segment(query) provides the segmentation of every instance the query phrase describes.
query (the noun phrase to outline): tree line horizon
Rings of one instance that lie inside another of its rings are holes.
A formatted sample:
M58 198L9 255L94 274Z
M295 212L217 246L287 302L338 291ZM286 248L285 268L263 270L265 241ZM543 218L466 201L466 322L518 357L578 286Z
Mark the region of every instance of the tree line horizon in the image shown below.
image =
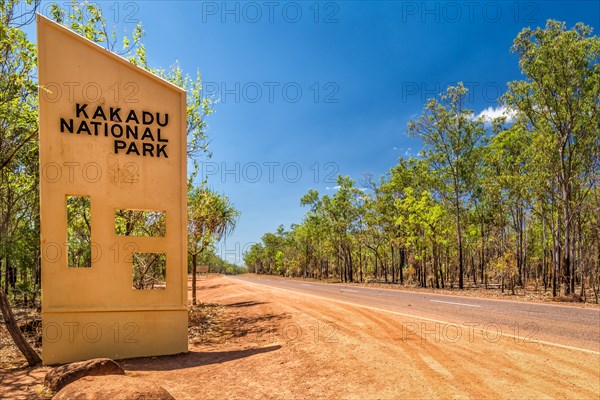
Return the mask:
M330 196L311 189L299 201L307 209L303 220L287 229L282 225L274 232L269 232L243 256L248 270L257 273L356 282L375 281L441 288L452 287L464 288L467 283L515 288L532 284L552 291L552 296L577 294L584 301L589 288L597 304L600 291L600 111L600 39L592 34L592 28L579 22L568 30L564 22L548 20L544 28L525 28L516 36L510 51L517 54L524 79L507 83L508 88L498 101L506 115L487 121L467 108L468 90L461 82L426 102L420 116L408 123L408 134L422 141L421 157L403 158L377 181L367 174L361 180L364 191L348 176L338 175L336 193Z

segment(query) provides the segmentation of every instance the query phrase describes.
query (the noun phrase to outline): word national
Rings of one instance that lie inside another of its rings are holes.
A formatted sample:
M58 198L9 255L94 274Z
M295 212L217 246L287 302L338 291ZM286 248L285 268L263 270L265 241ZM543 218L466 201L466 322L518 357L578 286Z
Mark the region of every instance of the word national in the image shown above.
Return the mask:
M60 132L82 135L110 137L114 139L114 154L134 155L147 157L168 158L167 149L168 139L162 137L161 128L165 128L169 122L169 117L167 113L162 114L158 112L154 113L146 111L137 112L133 110L125 112L118 108L111 107L106 109L99 105L94 108L86 104L75 103L75 118L68 119L60 117Z

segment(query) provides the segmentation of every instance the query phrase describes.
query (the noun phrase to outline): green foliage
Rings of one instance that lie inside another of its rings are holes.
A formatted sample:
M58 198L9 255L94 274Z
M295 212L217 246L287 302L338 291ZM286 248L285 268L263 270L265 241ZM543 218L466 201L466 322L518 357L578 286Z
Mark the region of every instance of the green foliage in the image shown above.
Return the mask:
M600 274L596 268L600 252L600 191L600 41L591 28L579 23L569 30L563 22L549 20L544 28L526 28L516 37L511 50L517 54L524 79L510 83L501 103L507 110L507 117L492 121L491 130L466 107L467 89L461 84L447 88L446 92L425 104L422 114L408 125L408 132L423 142L422 158L402 160L377 182L366 180L361 190L350 177L338 176L336 193L323 196L313 189L300 199L307 212L301 223L266 234L243 257L250 272L337 279L347 281L370 279L398 282L404 278L422 285L462 285L463 274L477 283L515 278L522 284L534 280L547 286L561 284L571 292L576 284L600 289ZM0 258L3 268L3 287L21 298L35 298L39 292L39 216L37 126L37 95L35 47L22 32L16 9L19 1L0 1L0 162ZM206 119L213 111L213 101L202 96L201 74L187 75L176 62L168 68L151 68L148 59L140 24L128 35L108 29L101 11L94 3L71 3L68 13L55 4L50 12L55 20L187 91L188 154L192 163L188 180L189 254L198 263L208 264L213 272L240 273L243 269L219 259L214 253L214 244L232 230L239 215L228 199L209 189L204 176L196 187L199 157L209 157ZM91 256L86 250L89 237L84 228L89 215L74 212L70 218L73 226L68 239L76 244L68 257L73 265L84 265ZM161 235L159 216L118 215L116 232ZM32 22L33 13L24 20Z
M131 39L125 34L121 40L121 48L117 48L118 36L116 26L109 32L102 10L98 5L87 0L81 3L75 0L72 0L68 8L68 12L59 3L52 3L50 7L50 17L57 22L69 28L83 37L96 43L104 46L106 49L128 58L132 63L148 70L150 70L147 62L146 49L141 40L144 33L140 22L134 28L131 34Z
M68 196L66 201L67 211L67 223L68 267L82 267L87 268L91 267L91 243L91 203L89 197L75 196Z
M200 254L208 248L212 246L218 241L232 231L240 214L234 207L229 200L227 196L221 195L205 186L198 187L190 187L188 191L188 252L191 254Z
M166 213L158 211L126 210L115 210L115 234L126 236L139 236L162 237L166 236Z
M37 86L34 77L36 58L35 47L20 28L23 21L28 22L34 18L34 13L21 15L18 1L8 0L0 2L0 69L3 73L0 77L0 266L4 265L3 289L7 292L9 288L13 289L13 293L27 301L27 297L34 298L39 292L39 233L38 210L39 198L37 190L38 180L37 136Z
M25 293L17 285L27 285L35 294L39 293L40 280L39 215L37 125L37 99L36 54L34 44L28 40L21 26L35 21L35 9L40 2L28 0L34 11L21 16L21 2L14 0L0 2L0 96L0 262L2 283L6 292ZM190 191L194 190L193 183L198 172L198 157L209 157L206 119L213 111L213 100L202 96L202 84L199 71L193 77L185 73L177 63L167 68L152 68L149 64L146 49L142 41L144 33L140 23L129 34L118 32L116 27L109 29L101 8L96 3L72 1L65 9L63 4L55 3L50 6L50 17L84 37L126 58L133 63L184 89L187 93L187 121L188 155L192 165L188 182ZM69 265L89 267L91 254L89 245L90 235L84 229L88 215L76 212L70 214L69 221L72 225L68 233L69 247ZM140 216L134 212L121 210L117 217L116 233L158 236L164 235L164 224L157 215ZM201 245L210 246L222 236L232 226L230 218L225 226L208 222L202 235ZM74 212L76 204L68 204L69 210ZM232 207L226 209L230 216L238 215L231 213ZM234 266L228 265L231 271L239 271ZM209 217L206 212L202 218L207 222Z
M215 251L216 249L214 246L207 249L201 254L197 258L198 265L208 266L210 273L216 273L230 275L234 275L243 274L248 272L245 267L239 266L222 259ZM189 264L190 268L188 269L190 273L192 272L191 265L191 257L189 257Z
M546 203L538 207L544 218L550 225L556 227L552 231L553 240L562 242L560 265L555 259L555 270L560 272L566 294L573 291L575 286L575 251L573 239L578 237L574 220L581 217L580 210L589 198L590 191L597 186L600 175L600 39L592 34L592 28L579 23L567 30L565 23L549 19L545 28L525 29L516 37L511 50L519 55L519 64L526 79L509 83L507 92L503 97L504 104L515 114L516 121L510 129L527 138L531 144L529 167L536 184L531 190L532 196ZM555 214L559 209L562 215Z
M366 190L358 190L350 178L339 176L337 194L323 197L315 190L309 190L301 199L301 205L308 207L304 220L287 231L282 227L275 233L268 233L244 255L249 271L295 276L332 277L344 281L363 280L363 274L374 280L416 282L422 286L463 286L464 275L475 284L504 283L507 278L512 288L530 282L553 288L553 295L561 283L569 293L577 283L585 297L585 287L592 287L597 299L600 292L600 271L596 268L600 254L600 193L598 188L600 165L600 40L582 23L568 30L564 23L549 20L545 28L525 29L515 39L512 51L518 54L524 80L509 83L501 104L506 110L505 116L490 122L474 116L474 112L466 107L467 89L460 83L425 104L422 114L408 125L408 133L422 141L422 158L403 159L376 183L368 176L364 182Z

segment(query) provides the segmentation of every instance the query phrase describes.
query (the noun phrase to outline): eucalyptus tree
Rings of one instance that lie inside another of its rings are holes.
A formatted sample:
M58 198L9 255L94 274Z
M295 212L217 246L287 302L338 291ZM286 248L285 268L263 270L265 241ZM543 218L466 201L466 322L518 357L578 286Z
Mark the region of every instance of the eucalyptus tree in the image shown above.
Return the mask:
M323 219L323 225L329 234L330 243L335 255L339 278L343 281L353 281L353 247L354 235L358 232L359 224L358 218L361 205L364 201L364 193L354 186L355 181L346 176L338 176L336 192L333 196L325 195L321 197L317 190L311 189L302 198L300 203L304 206L310 206L309 215L316 216Z
M533 145L536 149L538 168L550 171L559 190L558 197L560 201L562 232L562 281L565 293L573 292L575 283L573 265L573 238L574 216L593 187L592 177L600 167L600 38L592 35L592 28L579 22L572 28L568 30L563 22L548 20L545 28L523 29L514 41L511 51L518 54L520 68L526 79L520 81L510 82L503 101L516 115L516 124L533 135Z
M35 47L20 27L36 17L34 11L38 3L34 3L31 13L22 14L21 1L3 1L0 6L0 107L0 259L4 259L4 290L8 296L9 286L15 287L16 279L16 268L11 260L11 252L19 238L14 235L18 230L18 226L26 220L31 220L30 227L35 227L36 213L38 198L36 190L38 165L37 156L37 86L34 79L36 60Z
M267 273L263 267L264 253L265 249L262 243L254 243L243 255L244 262L247 267L249 272L260 273Z
M298 250L298 256L302 258L299 262L301 269L301 274L303 277L312 276L321 278L324 272L323 268L324 254L323 236L325 233L322 224L322 219L315 215L309 215L304 218L301 224L293 225L290 237L292 243L294 242Z
M5 290L0 286L0 308L7 328L16 345L26 358L30 366L41 363L40 357L28 343L17 328L8 299L9 282L16 282L16 269L10 256L21 239L14 234L18 233L19 220L26 214L31 221L31 228L36 230L36 215L24 212L23 198L37 202L37 195L20 184L29 179L26 175L37 169L37 157L26 156L37 151L37 142L33 139L37 138L37 86L33 78L36 59L34 44L27 38L21 27L35 18L35 12L38 2L29 2L33 7L31 13L22 14L22 2L14 0L0 1L0 167L0 204L2 205L0 227L0 248L5 264Z
M424 146L424 155L430 162L433 169L444 184L445 190L441 192L445 199L453 204L456 224L459 276L459 288L463 289L463 274L464 270L462 212L464 202L471 192L473 177L473 160L472 155L485 132L483 118L473 118L473 111L466 107L468 89L460 82L458 86L449 86L444 94L440 94L439 99L430 99L427 103L421 116L408 124L408 132L413 136L421 138Z
M445 244L448 224L446 218L446 210L439 202L435 200L428 190L415 191L412 187L406 187L404 197L396 199L394 205L397 211L397 224L405 226L407 234L406 240L417 248L416 260L421 261L420 283L423 287L427 287L427 259L431 259L436 287L444 286L444 276L440 260L440 246ZM427 250L431 250L430 255Z
M519 125L513 125L508 129L500 132L491 139L487 154L487 163L494 172L493 179L501 199L500 203L504 205L510 217L511 225L515 233L515 258L517 265L517 273L518 284L523 285L523 270L525 266L525 232L528 215L527 211L530 205L530 195L531 177L528 173L531 139L531 135L521 129Z
M398 278L402 284L404 280L403 272L411 243L409 239L413 233L410 224L398 223L398 210L396 206L399 200L403 200L406 196L406 189L411 188L419 192L423 190L438 191L438 185L430 171L430 166L428 160L416 158L400 158L395 166L391 168L388 174L381 179L379 186L376 190L378 208L383 222L383 228L392 244L392 249L397 248Z
M384 280L387 282L388 277L384 266L385 262L381 252L385 250L385 246L390 240L388 233L389 219L390 213L388 212L390 205L388 194L380 191L374 185L375 193L371 196L367 198L363 204L363 212L358 221L359 227L356 237L360 245L372 252L374 260L373 276L377 280L379 276L379 265L384 273Z

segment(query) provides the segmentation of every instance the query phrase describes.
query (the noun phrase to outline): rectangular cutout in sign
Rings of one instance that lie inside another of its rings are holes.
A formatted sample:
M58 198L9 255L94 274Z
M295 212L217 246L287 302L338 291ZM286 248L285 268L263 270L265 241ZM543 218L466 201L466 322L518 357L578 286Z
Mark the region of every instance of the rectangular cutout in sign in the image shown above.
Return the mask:
M91 268L91 212L90 208L91 204L90 197L86 196L66 196L67 218L67 236L68 258L68 266L75 268Z
M137 290L162 290L166 289L166 253L132 253L133 268L132 270L133 288Z
M121 209L115 210L115 234L119 236L130 236L163 237L166 235L166 213L162 211L139 210Z

